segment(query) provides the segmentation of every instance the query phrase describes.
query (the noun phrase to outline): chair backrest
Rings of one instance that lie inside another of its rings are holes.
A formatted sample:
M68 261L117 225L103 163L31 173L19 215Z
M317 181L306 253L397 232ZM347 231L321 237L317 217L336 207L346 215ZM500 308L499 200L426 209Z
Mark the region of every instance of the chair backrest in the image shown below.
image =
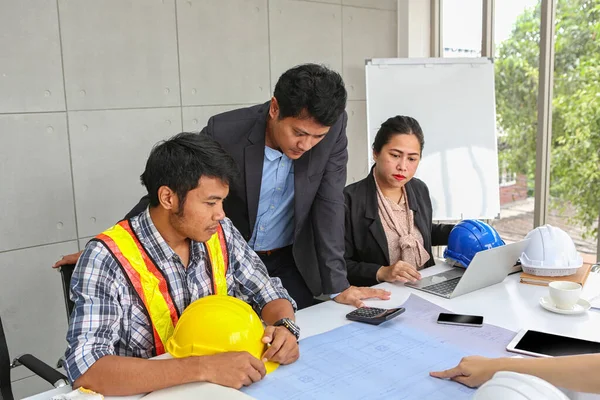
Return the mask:
M70 316L73 310L74 304L70 298L70 286L71 278L76 264L66 264L59 268L61 274L64 298L67 316L67 321L70 321Z
M13 400L13 395L11 387L10 368L11 364L10 357L8 351L8 346L6 340L5 334L3 329L1 317L0 318L0 400Z

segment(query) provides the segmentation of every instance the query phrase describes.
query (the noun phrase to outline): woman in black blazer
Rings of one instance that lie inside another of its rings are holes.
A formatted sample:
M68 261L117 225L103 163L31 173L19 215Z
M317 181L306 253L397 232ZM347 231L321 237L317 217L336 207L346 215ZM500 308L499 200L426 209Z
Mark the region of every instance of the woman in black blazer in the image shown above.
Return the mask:
M366 178L349 186L344 189L346 207L345 226L345 257L350 284L358 286L370 286L384 281L391 282L406 282L421 279L418 270L435 264L432 252L432 245L446 245L449 234L454 225L432 223L432 207L428 189L424 182L414 177L421 157L424 144L424 137L421 127L414 118L403 116L395 116L383 123L376 136L373 145L373 155L375 164Z

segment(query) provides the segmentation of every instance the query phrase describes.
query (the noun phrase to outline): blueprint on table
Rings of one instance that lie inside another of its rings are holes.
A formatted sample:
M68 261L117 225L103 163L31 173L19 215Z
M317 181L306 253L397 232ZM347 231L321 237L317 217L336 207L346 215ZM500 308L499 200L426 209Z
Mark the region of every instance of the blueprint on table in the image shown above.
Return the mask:
M280 367L261 381L243 389L244 393L258 399L345 399L425 399L429 400L446 399L470 399L474 391L457 383L428 377L429 371L446 369L455 366L464 356L477 354L492 357L510 355L503 350L513 337L515 333L489 324L479 328L436 324L438 314L446 310L416 295L411 295L403 305L406 309L405 313L379 326L374 326L356 322L300 341L301 358L293 364Z

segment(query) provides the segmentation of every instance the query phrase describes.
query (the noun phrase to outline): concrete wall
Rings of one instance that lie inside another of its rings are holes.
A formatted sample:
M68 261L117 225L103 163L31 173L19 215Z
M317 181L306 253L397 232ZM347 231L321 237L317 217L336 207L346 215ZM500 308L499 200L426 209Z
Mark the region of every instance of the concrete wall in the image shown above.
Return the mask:
M429 1L401 0L334 0L312 1L286 0L4 0L0 2L0 225L0 315L4 323L11 356L29 352L54 365L64 351L67 322L59 274L49 268L61 255L81 250L87 239L104 230L125 214L144 192L138 179L153 143L184 130L201 130L210 115L227 110L268 101L279 75L288 68L303 62L320 62L342 73L348 89L349 183L364 177L368 169L365 151L367 144L364 63L367 58L428 55ZM50 387L21 366L11 371L16 398L43 391Z

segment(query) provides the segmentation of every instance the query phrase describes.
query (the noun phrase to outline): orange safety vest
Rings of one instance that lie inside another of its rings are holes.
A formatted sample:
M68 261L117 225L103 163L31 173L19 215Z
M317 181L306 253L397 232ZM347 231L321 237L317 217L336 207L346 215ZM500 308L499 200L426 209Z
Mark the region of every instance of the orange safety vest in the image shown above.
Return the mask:
M148 317L152 325L155 348L155 355L163 354L168 340L172 335L179 318L178 311L173 301L168 284L162 272L156 265L143 246L134 232L129 221L124 220L95 237L106 245L118 262L123 272L139 297L145 308ZM227 288L226 275L228 263L228 253L225 238L221 225L219 223L218 230L205 244L207 248L211 265L213 289L213 294L227 295Z

